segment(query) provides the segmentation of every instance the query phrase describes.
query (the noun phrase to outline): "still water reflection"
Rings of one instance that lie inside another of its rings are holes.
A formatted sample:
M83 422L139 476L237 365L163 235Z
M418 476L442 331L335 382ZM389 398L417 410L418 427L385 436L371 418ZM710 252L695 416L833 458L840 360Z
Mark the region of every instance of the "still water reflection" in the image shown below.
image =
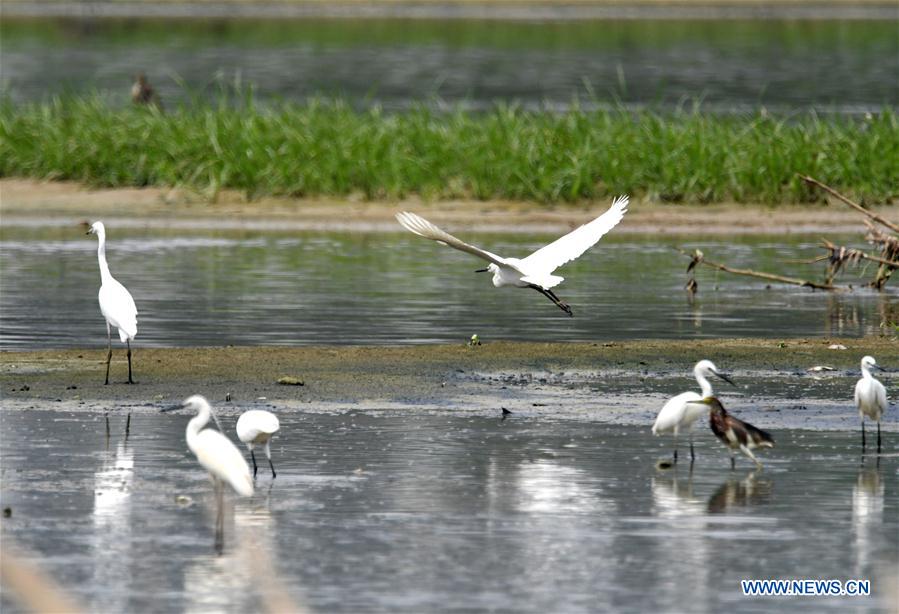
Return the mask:
M139 310L138 346L365 344L460 342L477 333L484 340L590 341L643 338L858 336L880 333L889 322L899 321L899 301L891 289L880 294L860 287L849 293L828 294L790 286L765 287L764 282L702 270L698 275L699 295L690 302L684 290L686 261L671 249L675 245L702 247L707 256L740 267L811 276L821 275L821 267L795 263L819 256L818 236L788 236L676 241L671 238L612 236L560 271L567 281L555 290L575 311L572 319L535 292L512 288L494 289L487 276L473 273L479 261L405 233L299 233L288 235L263 231L167 234L161 231L109 228L108 256L113 274L132 292ZM0 348L98 347L105 343L105 325L97 305L98 274L95 242L73 229L5 226L0 229L2 288L0 299ZM464 237L499 253L526 255L553 237L537 235L487 235L472 233ZM844 237L850 245L857 237Z
M699 438L695 470L656 471L655 460L669 450L647 430L572 419L448 415L444 413L281 413L282 429L273 445L280 461L278 479L260 478L253 498L229 502L225 553L217 557L213 546L214 500L210 483L184 446L183 429L187 419L136 408L128 443L121 440L125 416L112 415L112 445L107 450L102 414L4 408L2 504L14 510L3 531L40 556L48 571L94 611L248 611L263 601L316 611L442 612L464 610L518 612L623 610L645 611L760 612L777 606L776 600L742 598L738 581L748 578L870 578L875 592L871 598L832 597L789 601L799 611L888 611L897 604L879 589L899 565L899 490L897 456L859 460L856 434L781 430L763 473L730 472L726 454L711 437ZM225 429L233 429L235 413L222 416ZM4 612L19 611L4 593Z

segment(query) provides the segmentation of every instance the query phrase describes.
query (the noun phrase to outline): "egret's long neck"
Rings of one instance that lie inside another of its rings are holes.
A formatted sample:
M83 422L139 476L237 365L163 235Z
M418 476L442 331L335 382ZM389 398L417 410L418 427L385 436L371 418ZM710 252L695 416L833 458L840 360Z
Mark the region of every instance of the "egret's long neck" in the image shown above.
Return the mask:
M869 379L873 378L869 365L866 363L862 363L861 368L862 373L862 377L866 379Z
M210 408L206 406L200 409L197 415L189 421L186 430L186 437L189 448L193 449L193 441L202 429L208 422L210 417Z
M112 279L111 273L110 273L106 257L105 242L106 244L105 232L101 231L97 233L98 235L98 241L99 243L97 252L98 256L98 260L101 276L102 284Z
M705 376L701 372L696 372L695 375L696 379L700 386L701 390L702 397L705 398L709 397L713 395L713 389L711 384Z

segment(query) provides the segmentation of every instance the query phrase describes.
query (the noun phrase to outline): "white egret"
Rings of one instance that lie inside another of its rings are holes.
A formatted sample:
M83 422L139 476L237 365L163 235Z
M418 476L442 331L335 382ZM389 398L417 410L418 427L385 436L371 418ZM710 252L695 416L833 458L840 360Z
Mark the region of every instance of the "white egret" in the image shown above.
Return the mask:
M658 414L652 428L652 434L657 435L664 433L673 433L675 439L674 462L677 462L678 455L677 448L677 437L683 430L689 434L691 462L695 460L694 448L692 438L692 428L697 419L708 412L708 408L701 405L690 405L690 401L697 401L713 395L712 385L706 377L714 375L733 385L733 381L725 374L720 372L710 360L700 360L694 367L694 375L701 388L701 394L691 391L682 393L668 400Z
M729 414L717 398L713 397L708 397L698 401L689 403L705 407L710 413L710 428L720 441L730 449L731 461L731 469L735 469L735 462L734 453L738 450L755 462L758 469L762 469L762 465L751 450L760 447L774 447L773 437L768 433Z
M873 377L870 370L875 369L884 371L883 367L878 366L874 358L870 356L864 356L861 361L862 378L856 383L854 398L861 418L862 440L862 450L866 446L864 422L866 416L877 423L877 452L880 453L881 447L880 420L888 405L886 390L882 383Z
M242 414L238 420L236 426L238 437L246 445L250 452L253 465L253 478L256 479L257 467L254 452L255 445L264 445L265 452L272 472L272 479L277 476L271 460L270 441L273 434L279 430L279 420L273 413L263 410L251 410Z
M186 439L188 447L194 454L199 462L208 472L213 481L217 502L216 537L216 549L221 551L223 547L224 521L223 496L224 483L228 483L239 495L247 497L254 494L253 479L250 474L249 467L239 450L223 433L212 429L203 429L213 415L212 409L207 400L201 395L194 395L185 400L181 406L165 408L161 411L170 411L182 408L197 412L196 416L189 421L186 430Z
M492 280L495 287L509 286L536 289L569 315L573 315L570 306L562 302L551 289L564 281L563 277L551 274L558 268L568 262L577 258L594 245L608 232L618 224L624 216L629 200L627 196L618 196L604 214L536 251L523 259L505 258L466 243L444 231L418 215L410 212L398 212L395 216L402 226L413 233L476 256L488 262L488 266L476 272L490 272L494 275Z
M128 371L128 384L134 384L132 377L132 353L130 345L130 340L134 339L137 333L137 311L133 298L126 288L111 275L106 258L105 250L106 236L104 224L98 221L92 224L87 234L96 234L98 238L98 259L101 276L101 285L98 297L101 312L107 322L108 347L105 384L109 385L109 372L112 355L111 342L111 327L116 327L121 341L127 345Z

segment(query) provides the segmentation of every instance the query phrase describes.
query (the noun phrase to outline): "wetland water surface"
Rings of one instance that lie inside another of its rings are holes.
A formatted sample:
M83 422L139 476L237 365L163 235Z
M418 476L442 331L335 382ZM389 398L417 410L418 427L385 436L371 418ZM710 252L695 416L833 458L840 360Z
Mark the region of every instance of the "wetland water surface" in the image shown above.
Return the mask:
M622 104L632 106L655 105L668 108L701 98L705 108L730 112L763 107L784 111L812 109L854 113L876 110L899 101L899 48L893 20L655 20L649 19L540 22L457 20L348 19L338 20L217 20L3 19L2 88L15 100L35 100L62 93L104 91L125 102L135 71L144 70L170 106L190 95L213 95L222 83L252 84L259 99L296 100L316 95L339 96L358 106L377 104L396 109L435 99L482 109L501 99L529 106L566 107L578 99L581 106Z
M765 454L766 470L750 475L744 461L731 473L724 451L705 433L698 437L696 469L656 470L654 460L667 454L669 442L653 438L646 428L604 424L568 417L514 415L506 420L480 412L280 412L282 428L272 448L279 477L273 482L262 467L253 498L236 501L226 523L225 552L214 554L211 485L183 444L187 415L162 415L152 408L135 409L129 438L123 437L124 411L113 412L108 441L101 412L53 410L40 406L32 410L3 409L2 505L12 508L3 533L39 558L44 568L92 611L247 611L259 608L258 591L269 579L281 584L298 605L327 612L567 611L767 612L780 607L809 612L892 611L899 554L899 489L896 454L860 459L856 433L778 430L777 448ZM758 578L871 579L872 597L743 598L739 580ZM224 429L233 430L236 412L222 409ZM19 611L4 593L3 612Z
M888 322L899 321L896 293L857 289L850 293L830 294L789 286L766 287L764 282L702 270L698 273L699 295L691 305L684 290L687 259L673 251L672 246L700 247L710 259L777 273L819 276L824 266L797 264L820 255L817 235L687 240L612 235L560 271L567 281L555 290L572 306L575 317L569 318L536 291L493 287L488 275L474 273L481 261L406 233L355 233L177 232L117 227L115 221L108 226L108 256L113 274L132 292L139 310L138 346L302 345L317 344L393 344L464 341L476 332L483 340L556 341L596 341L647 338L863 336L880 333ZM4 349L105 346L105 325L97 304L99 281L95 237L86 237L74 224L57 228L18 226L5 222L0 232L3 290L0 294L0 344ZM460 233L464 238L500 254L525 255L555 237L534 235Z

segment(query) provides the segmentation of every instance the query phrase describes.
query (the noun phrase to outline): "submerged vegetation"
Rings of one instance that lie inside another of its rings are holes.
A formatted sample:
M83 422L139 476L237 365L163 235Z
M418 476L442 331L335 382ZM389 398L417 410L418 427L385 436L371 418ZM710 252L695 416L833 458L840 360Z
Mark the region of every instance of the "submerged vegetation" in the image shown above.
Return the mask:
M393 114L378 108L358 110L341 101L328 100L260 105L249 94L235 98L224 95L215 103L196 101L162 113L155 109L121 107L100 96L65 96L43 103L0 103L0 175L82 181L95 186L178 186L202 191L212 198L222 188L241 190L250 198L266 195L311 196L359 196L390 199L416 195L426 198L510 199L548 202L590 200L626 193L657 201L791 203L813 202L823 197L795 175L806 172L863 202L893 202L899 195L899 117L889 108L878 114L859 118L806 114L780 118L761 111L751 115L709 115L697 108L672 112L573 109L562 113L499 105L487 112L441 111L425 105Z

